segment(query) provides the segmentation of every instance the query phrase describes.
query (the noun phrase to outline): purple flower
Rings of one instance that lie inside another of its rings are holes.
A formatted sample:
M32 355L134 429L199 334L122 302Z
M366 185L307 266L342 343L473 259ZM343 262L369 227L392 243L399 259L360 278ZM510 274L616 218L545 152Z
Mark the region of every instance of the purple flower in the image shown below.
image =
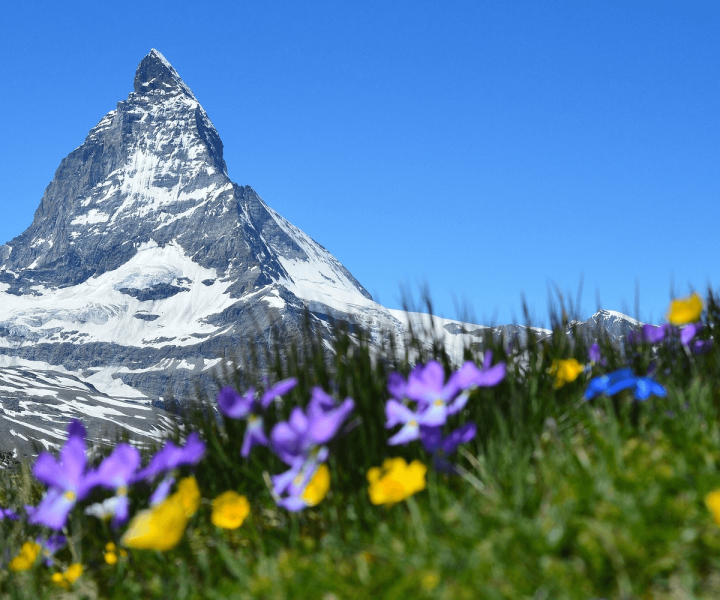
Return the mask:
M147 466L136 474L131 481L150 480L160 473L172 470L180 466L187 465L195 465L201 460L205 452L205 444L196 432L192 432L187 438L186 442L184 447L178 447L172 441L168 441L162 449L156 453Z
M605 365L606 363L605 359L603 358L598 344L595 341L590 347L588 351L588 359L591 363L595 363Z
M397 425L402 423L403 427L393 436L388 441L389 445L405 444L420 437L420 416L414 412L407 406L393 399L387 401L385 409L387 420L384 428L389 429Z
M407 399L407 382L403 376L396 372L394 372L389 375L388 379L387 390L394 399L401 401Z
M297 461L295 466L285 472L271 477L273 485L271 492L278 506L282 507L291 512L297 512L302 510L308 506L307 501L302 498L303 493L317 471L318 467L322 461L317 460L317 457L311 457L304 461Z
M696 323L692 323L687 325L681 330L680 337L681 343L687 347L691 342L703 328L703 324L700 322Z
M66 537L63 535L52 535L47 538L41 536L37 537L35 541L41 548L41 550L46 566L50 566L53 564L53 560L55 553L62 549L66 545L67 541Z
M649 377L639 377L633 374L631 369L625 368L603 376L597 377L591 380L585 393L585 397L588 401L601 394L612 396L620 391L624 389L631 389L636 400L645 400L651 395L663 397L667 394L664 387Z
M34 466L33 473L38 480L50 486L41 502L30 515L29 522L33 524L40 524L55 529L62 529L69 513L77 501L82 500L88 493L93 483L86 480L85 470L87 461L86 455L85 430L81 422L74 419L68 426L68 438L60 453L60 461L47 452L41 453Z
M232 386L224 386L217 395L217 401L219 409L225 416L235 419L245 418L252 410L255 403L255 389L251 386L244 395L240 395Z
M176 480L173 476L167 475L156 487L149 499L149 505L154 506L163 501L168 495L172 487Z
M628 340L633 343L647 342L651 344L656 344L662 342L673 328L673 327L670 323L658 326L647 324L643 325L641 329L635 331L631 331L628 336Z
M406 390L407 396L419 403L419 423L429 426L440 426L445 424L447 417L460 411L468 401L470 391L478 387L496 386L506 376L506 364L501 362L491 368L492 352L485 353L482 369L478 369L472 361L468 361L445 381L444 370L438 362L432 360L424 366L418 366L410 373Z
M695 354L703 354L708 352L712 349L713 343L713 339L707 340L695 340L691 347L691 351Z
M8 508L6 509L0 508L0 521L7 519L8 520L19 520L20 517L18 513L12 509Z
M128 486L133 482L136 471L140 464L140 452L128 444L122 443L117 446L111 455L105 458L97 469L88 474L87 479L93 486L98 485L115 490L115 497L108 502L103 503L103 507L111 511L113 522L116 526L125 522L129 515L129 502L127 496ZM92 512L88 514L96 514Z
M712 347L712 340L703 340L695 339L703 328L703 324L700 322L687 324L681 331L680 338L682 344L687 347L695 354L701 354L710 351Z
M506 365L503 361L491 367L493 355L492 351L485 351L484 356L482 369L478 369L472 361L468 361L452 376L457 378L456 382L462 390L473 389L480 387L493 387L499 384L506 376Z
M296 386L297 378L289 378L278 383L270 388L257 400L254 387L249 388L245 394L241 395L229 386L224 387L217 396L217 400L220 411L227 417L235 419L247 419L247 425L240 454L246 459L255 445L269 446L269 442L264 432L264 424L261 412L267 409L272 401L288 392Z
M312 389L311 399L305 412L297 406L293 409L288 420L276 424L271 433L271 446L274 452L287 464L292 466L297 464L298 459L306 459L309 455L323 453L325 457L319 461L325 460L328 451L325 445L336 435L342 425L354 408L354 401L348 397L340 405L336 405L335 400L318 387Z
M445 437L442 436L441 428L437 427L421 427L421 438L424 448L433 455L434 464L436 469L441 472L451 473L455 472L455 468L446 458L453 454L459 445L470 441L476 436L477 428L474 423L468 423L455 430Z

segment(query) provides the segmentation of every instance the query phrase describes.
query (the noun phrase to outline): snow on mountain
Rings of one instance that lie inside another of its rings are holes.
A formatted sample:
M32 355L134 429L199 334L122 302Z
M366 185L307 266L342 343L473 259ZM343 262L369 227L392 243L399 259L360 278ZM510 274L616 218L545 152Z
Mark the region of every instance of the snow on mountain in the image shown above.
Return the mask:
M390 333L401 346L409 326L422 324L430 317L390 310L379 304L329 251L267 206L252 188L235 184L228 178L221 140L203 107L167 60L154 49L138 65L132 92L92 128L83 144L64 158L44 193L30 228L0 248L0 361L0 372L6 378L0 393L4 418L52 420L55 426L32 436L27 429L6 435L0 426L0 451L16 448L20 435L50 443L49 431L60 432L70 417L85 414L95 432L110 423L153 436L163 427L161 412L143 420L139 413L172 397L186 400L194 397L197 386L212 394L217 388L216 371L222 361L229 362L250 338L264 343L273 327L286 337L302 330L304 310L309 309L313 326L323 330L334 317L366 328L376 341ZM434 335L443 337L459 361L465 344L478 342L484 327L436 318ZM517 335L523 328L509 326L493 329L493 335ZM24 384L34 391L29 397L19 390ZM123 406L109 404L107 398L117 398Z
M97 442L112 444L123 431L129 432L137 444L161 439L172 426L172 420L166 413L155 408L135 390L117 382L110 386L111 396L90 383L92 377L84 379L56 366L9 357L0 357L0 396L2 403L0 414L0 440L3 444L0 459L5 466L14 458L34 453L38 449L58 448L67 437L66 424L70 419L79 418L85 422L90 437Z

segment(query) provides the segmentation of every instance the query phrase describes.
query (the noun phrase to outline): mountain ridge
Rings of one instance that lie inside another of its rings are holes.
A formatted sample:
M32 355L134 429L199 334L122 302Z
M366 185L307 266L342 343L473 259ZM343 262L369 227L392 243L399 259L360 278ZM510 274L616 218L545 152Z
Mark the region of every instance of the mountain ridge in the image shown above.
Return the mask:
M424 324L428 316L391 310L375 302L370 294L329 251L269 207L253 188L230 181L221 140L206 111L169 62L154 48L139 64L133 82L133 91L91 129L83 143L64 158L44 193L31 225L22 234L0 247L0 360L19 362L28 373L56 369L73 374L79 385L100 386L95 392L120 399L129 413L141 406L162 406L169 396L189 401L198 386L210 394L216 389L215 372L219 365L250 339L266 344L274 327L284 338L302 332L307 310L314 329L326 335L334 318L366 329L376 344L389 335L401 348L411 323ZM437 333L460 358L463 344L476 343L482 326L436 318ZM22 401L32 403L40 416L43 404L56 421L45 392ZM3 434L5 407L0 417L0 451L17 436ZM519 334L521 326L499 326L497 335ZM1 398L3 405L18 398L17 385ZM148 431L156 431L151 422L163 422L162 411L154 410ZM72 413L72 398L63 410Z

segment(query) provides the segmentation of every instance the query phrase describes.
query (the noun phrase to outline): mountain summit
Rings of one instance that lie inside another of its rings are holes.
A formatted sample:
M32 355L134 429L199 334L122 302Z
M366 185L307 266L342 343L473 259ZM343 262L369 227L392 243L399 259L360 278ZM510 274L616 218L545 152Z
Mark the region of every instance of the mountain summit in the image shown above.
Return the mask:
M252 188L235 184L228 178L221 139L201 104L168 61L154 48L138 65L131 94L90 131L83 144L63 159L43 196L29 229L0 248L0 375L17 384L0 386L0 453L22 444L26 452L32 438L47 445L64 435L63 417L83 417L91 430L106 431L109 422L131 430L157 436L165 421L151 404L162 406L169 396L192 399L198 384L211 393L214 389L213 371L225 355L232 359L250 334L265 340L272 325L287 334L299 330L307 307L317 327L326 327L330 314L353 314L352 320L370 326L399 324L329 252L266 205ZM21 425L27 420L49 422L49 426Z
M194 96L189 88L185 84L179 76L177 72L159 51L152 49L148 55L142 60L137 69L134 81L134 92L137 94L145 94L150 92L173 93L183 93L194 99Z
M221 139L202 106L168 61L154 48L140 63L135 74L134 91L90 131L83 144L62 160L42 199L30 228L0 248L0 354L61 366L76 373L94 373L95 382L125 383L152 401L170 393L186 397L193 394L192 377L205 374L229 350L235 350L250 330L264 337L273 322L288 332L299 329L304 309L309 307L318 325L324 327L330 314L342 314L371 328L400 325L328 251L267 206L252 188L235 184L228 178Z
M291 271L294 264L320 261L332 272L326 281L370 299L368 292L325 250L270 209L250 187L240 187L228 179L222 142L205 111L168 61L154 49L141 62L135 75L134 92L101 120L82 145L64 159L44 195L31 227L0 249L0 269L10 294L45 293L48 288L56 289L80 284L124 266L149 245L165 248L172 245L202 268L216 270L216 276L228 283L221 292L237 297L283 279L292 279ZM171 285L174 280L167 272L160 284Z

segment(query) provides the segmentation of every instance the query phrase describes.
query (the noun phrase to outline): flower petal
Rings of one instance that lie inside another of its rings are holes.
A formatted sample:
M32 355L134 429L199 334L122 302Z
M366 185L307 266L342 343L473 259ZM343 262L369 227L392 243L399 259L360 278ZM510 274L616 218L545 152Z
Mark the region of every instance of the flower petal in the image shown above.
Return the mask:
M406 391L408 397L421 402L430 403L439 397L443 389L444 379L444 368L436 361L431 361L424 366L421 365L415 368L410 374Z
M477 428L474 423L466 423L466 424L452 432L442 441L442 451L447 456L455 452L459 445L471 441L476 436Z
M417 416L410 408L395 400L388 400L385 406L385 412L387 420L385 424L385 428L389 429L400 423L408 423L409 421L416 420Z
M117 489L129 484L140 463L140 455L139 451L128 444L121 442L109 456L105 458L98 468L88 474L85 480L85 486L88 490L96 485Z
M310 423L310 436L315 444L322 445L331 440L336 434L345 420L353 410L355 405L353 399L347 398L340 406L327 412L323 415L319 416Z
M681 343L687 346L703 328L703 326L701 322L697 323L693 323L689 324L683 328L680 335Z
M427 452L434 453L441 447L442 441L442 433L440 427L427 427L423 426L420 430L422 444Z
M270 438L273 451L287 464L291 464L302 453L301 442L301 438L295 430L286 422L280 422L273 427Z
M253 419L249 420L245 432L241 452L241 456L247 458L255 445L259 445L268 446L268 441L263 429L263 418L255 416Z
M405 444L416 439L420 438L420 428L417 421L410 421L403 426L399 431L388 440L388 445L394 445Z
M424 409L419 412L418 417L418 422L422 425L433 427L444 425L447 419L447 405L441 400L436 400L430 404Z
M387 389L392 397L398 400L403 400L406 396L407 382L403 376L398 373L394 372L389 375L388 380Z
M462 410L467 403L469 399L470 391L464 391L459 395L451 402L447 406L447 415L452 415L457 413Z
M170 490L175 482L175 478L168 475L160 482L152 494L149 500L149 504L151 507L160 503L166 499L169 494Z
M298 381L297 378L292 377L281 381L268 389L262 396L260 402L263 409L264 410L277 398L289 392L296 386Z
M217 395L217 401L219 410L226 416L235 419L245 418L251 412L254 401L255 390L251 386L244 396L239 394L232 386L224 386Z
M662 397L666 396L667 393L665 387L648 377L638 377L635 383L634 396L637 400L645 400L651 395Z
M33 512L29 519L29 523L43 525L56 530L61 530L65 525L69 513L75 504L77 498L74 493L66 491L62 489L51 487L46 493L43 499Z

